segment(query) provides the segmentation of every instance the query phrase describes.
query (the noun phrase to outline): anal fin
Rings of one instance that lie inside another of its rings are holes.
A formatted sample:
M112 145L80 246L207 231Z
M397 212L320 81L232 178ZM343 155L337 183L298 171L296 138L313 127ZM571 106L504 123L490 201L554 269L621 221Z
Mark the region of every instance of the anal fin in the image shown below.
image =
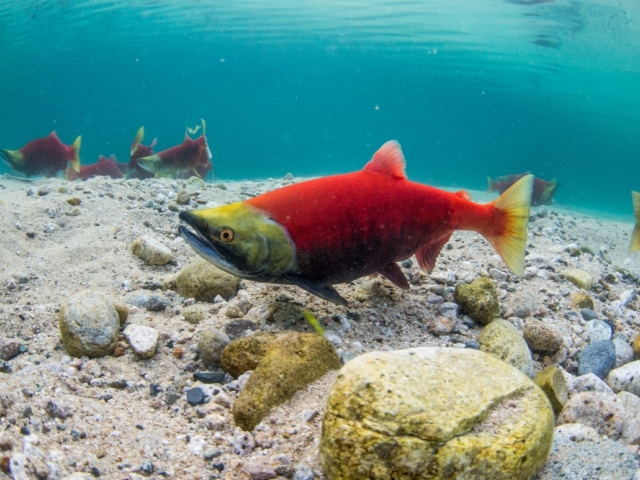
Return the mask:
M390 263L384 267L379 273L388 279L392 283L396 286L400 288L405 290L409 290L410 286L404 274L401 269L397 263Z
M450 233L439 239L421 247L415 254L420 267L423 271L430 272L435 268L436 260L442 248L448 241L452 233Z
M291 275L285 275L284 279L293 284L327 301L344 306L348 304L347 300L342 297L335 289L333 286Z

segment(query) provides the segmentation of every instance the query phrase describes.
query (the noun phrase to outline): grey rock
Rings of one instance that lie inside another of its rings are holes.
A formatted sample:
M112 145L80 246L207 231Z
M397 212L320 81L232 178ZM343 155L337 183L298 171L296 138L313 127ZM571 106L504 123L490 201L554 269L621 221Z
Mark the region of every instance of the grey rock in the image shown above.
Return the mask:
M564 407L557 420L557 425L561 425L567 423L579 423L594 428L600 435L606 435L611 438L616 439L620 437L625 419L625 412L623 406L617 402L615 397L592 392L582 392L571 397Z
M616 353L616 359L615 368L618 368L628 363L632 362L634 358L634 354L632 346L627 342L626 338L619 336L614 336L613 341Z
M583 392L590 392L599 393L611 396L615 396L615 392L601 379L591 372L587 374L574 378L570 381L569 388L570 388L569 395L572 396L575 394Z
M447 271L445 272L435 272L430 275L432 280L438 283L448 285L450 286L455 284L457 279L457 275L453 272Z
M560 435L555 437L552 450L545 464L536 478L540 480L630 480L638 466L637 456L630 452L624 445L609 439L574 441Z
M626 391L638 396L640 396L640 360L629 363L613 370L609 374L606 380L608 385L616 392L622 391Z
M274 467L268 462L263 460L255 460L248 464L246 468L247 472L252 480L267 480L275 478L279 475L276 472Z
M460 307L458 304L451 302L444 302L439 306L439 310L440 314L446 317L453 318L455 319L459 313Z
M605 378L615 366L616 358L615 346L611 340L600 340L589 344L578 356L579 367L578 368L578 375L583 375L589 373L593 373L600 378Z
M543 205L537 209L535 213L539 218L543 218L547 216L548 215L548 211L546 207Z
M313 480L315 477L314 473L310 467L304 464L299 464L296 468L293 478L293 480Z
M146 308L148 304L150 296L146 291L142 290L135 290L128 293L123 297L124 303L131 305L141 308Z
M244 334L247 330L254 331L259 330L261 327L254 322L250 320L244 319L233 319L226 324L223 329L224 331L231 340L235 340L244 336Z
M78 356L99 357L112 354L116 347L120 323L118 314L113 305L104 295L99 292L85 290L69 297L59 310L59 329L64 346L71 355Z
M640 445L640 397L624 391L617 394L617 401L623 408L625 415L620 438L627 444Z
M197 347L200 358L206 365L218 366L220 365L222 353L224 349L230 342L230 338L224 333L214 329L201 332Z
M498 282L504 282L508 280L508 274L500 270L495 268L491 268L488 273L490 277Z
M18 340L0 337L0 360L7 361L12 359L19 355L20 351L20 343Z
M589 337L589 342L592 343L602 340L611 340L612 331L611 327L603 321L599 320L588 320L585 325L585 330Z
M442 304L444 301L443 297L439 295L431 294L427 296L427 303L432 304Z
M139 258L149 265L166 265L172 258L171 250L152 237L144 235L135 240L131 245L131 252Z
M538 304L536 296L527 290L515 293L511 296L509 304L510 308L513 312L513 315L520 318L525 319L538 309Z
M146 309L149 311L157 312L165 310L167 306L169 306L172 304L168 300L160 296L156 295L152 295L149 299L148 304L147 302Z
M598 318L597 314L592 309L586 308L582 308L580 311L582 316L584 320L597 320Z

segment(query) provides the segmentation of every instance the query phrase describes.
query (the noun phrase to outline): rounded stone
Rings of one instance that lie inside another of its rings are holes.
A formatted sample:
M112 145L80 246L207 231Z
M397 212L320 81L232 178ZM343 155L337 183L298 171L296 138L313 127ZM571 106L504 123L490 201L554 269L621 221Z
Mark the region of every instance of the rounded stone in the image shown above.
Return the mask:
M455 295L456 302L459 304L463 311L476 321L483 324L487 324L500 315L500 309L496 287L490 279L484 278L478 278L469 284L461 283L456 286Z
M615 346L611 340L598 340L586 346L583 351L579 354L578 359L579 364L578 371L578 375L583 375L591 372L600 378L605 378L615 366L616 358Z
M632 346L629 344L624 336L614 335L612 341L613 341L616 353L616 362L614 368L618 368L624 365L633 361L634 357L634 352Z
M206 309L201 305L190 305L183 309L182 314L185 320L189 323L196 325L200 323L205 317Z
M107 297L100 292L85 290L69 297L61 307L59 314L59 329L64 346L69 353L74 356L100 357L112 354L116 348L120 322L118 314L114 307Z
M615 392L626 391L635 395L640 396L640 360L638 360L627 364L615 369L611 370L606 380L607 383Z
M538 373L535 379L535 383L543 390L550 402L555 413L557 414L561 412L568 399L568 395L569 389L565 378L560 369L556 366L548 366Z
M509 322L505 320L495 320L484 328L478 337L478 341L481 351L491 354L515 367L529 377L533 379L534 373L534 368L531 353L526 342L517 329Z
M149 265L165 265L172 259L172 255L170 249L163 245L158 241L152 237L144 235L138 238L131 244L131 252L139 258Z
M566 279L578 287L586 290L590 290L593 286L596 280L594 275L586 271L574 268L570 268L564 270L560 272L560 275L564 276Z
M320 449L321 463L329 479L410 479L490 478L494 480L531 479L542 466L551 448L554 424L553 412L544 393L522 373L490 355L470 349L430 348L418 348L392 352L374 352L359 356L344 366L330 392L323 425Z
M537 351L554 353L559 349L563 342L563 338L562 333L554 326L542 321L532 318L526 320L525 325L524 338L531 349Z
M528 291L515 292L511 297L509 304L514 316L524 319L528 317L538 309L537 299L534 294Z
M214 329L201 332L197 347L200 358L205 365L220 366L223 351L230 342L229 337L223 332Z
M570 295L570 303L572 307L577 309L581 309L585 308L593 310L595 306L594 307L594 302L592 298L588 294L580 292L576 292Z
M556 423L560 425L567 423L579 423L593 428L600 434L616 439L620 436L625 418L625 413L624 409L620 403L616 401L616 397L594 392L581 392L571 397L564 407Z
M592 308L581 308L580 312L584 320L597 320L598 318L597 314L596 313Z
M198 301L205 302L213 302L214 298L218 295L226 299L235 294L238 289L239 279L219 269L206 261L198 261L188 265L180 272L176 278L176 286L180 295L186 298L193 298Z
M195 387L187 391L187 400L190 405L195 406L204 403L205 395L203 390L199 387Z
M589 339L589 343L593 343L597 341L604 340L611 340L612 331L611 327L603 321L599 320L588 320L585 325L585 331L587 332Z
M158 331L153 328L141 325L129 324L124 330L124 335L131 346L134 352L139 358L144 359L152 358L155 353L159 336Z

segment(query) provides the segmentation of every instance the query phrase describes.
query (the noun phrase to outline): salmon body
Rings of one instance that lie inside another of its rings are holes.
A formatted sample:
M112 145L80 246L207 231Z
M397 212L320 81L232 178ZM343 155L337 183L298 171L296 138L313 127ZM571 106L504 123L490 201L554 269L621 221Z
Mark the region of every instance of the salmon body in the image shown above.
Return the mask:
M525 177L496 201L485 205L473 203L466 192L451 193L407 180L404 171L404 158L397 142L387 142L375 155L362 171L301 182L238 203L216 208L181 213L180 218L192 227L196 233L180 226L180 234L203 257L230 273L258 281L295 284L325 299L342 304L346 302L330 285L351 281L366 275L380 273L401 288L409 288L408 282L397 263L415 254L421 268L430 272L434 267L437 256L453 231L461 229L478 231L492 243L512 270L521 275L524 268L524 250L533 176Z
M68 146L62 143L58 137L55 131L54 131L46 137L37 139L28 143L18 150L0 150L0 154L10 165L14 169L23 173L28 176L35 175L45 175L49 177L55 176L58 172L63 171L67 168L67 164L71 163L72 167L75 171L79 171L80 167L79 153L81 142L81 137L77 138L72 146Z
M85 166L81 166L79 174L69 167L68 166L66 173L66 178L71 181L79 179L85 180L97 176L107 176L113 178L123 178L123 173L119 165L126 166L126 164L119 164L113 154L108 158L101 155L98 162L94 164Z
M560 185L558 185L556 179L550 181L546 181L535 176L532 191L532 205L548 205L552 203L555 192ZM516 182L529 173L524 174L516 174L498 177L495 180L488 177L489 187L489 191L494 191L500 193L504 192Z
M147 178L151 178L155 175L143 169L138 165L138 159L153 155L153 148L157 142L157 138L155 138L149 146L142 144L144 136L144 126L138 130L131 147L130 154L130 159L128 167L130 171L130 177L143 179Z

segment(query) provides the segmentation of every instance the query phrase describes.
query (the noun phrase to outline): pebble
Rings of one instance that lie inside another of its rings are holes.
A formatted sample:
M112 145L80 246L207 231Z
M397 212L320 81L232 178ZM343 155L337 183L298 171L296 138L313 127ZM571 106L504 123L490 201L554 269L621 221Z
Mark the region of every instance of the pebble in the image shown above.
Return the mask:
M556 427L554 435L556 438L563 437L570 439L571 441L578 442L586 440L599 440L599 435L597 431L591 427L577 423L568 423Z
M318 411L314 409L306 409L302 411L301 417L303 421L308 422L309 422L317 415Z
M615 366L616 358L615 346L611 340L599 340L589 344L579 355L578 360L579 365L578 370L578 375L584 375L591 372L600 378L605 378Z
M428 329L431 334L437 336L446 335L450 334L453 330L456 322L453 318L445 317L437 317L430 322Z
M566 269L560 272L560 275L564 276L566 279L578 287L587 290L591 290L596 279L594 275L586 271L574 268L569 268L571 269Z
M640 359L615 369L611 370L606 380L607 384L616 392L622 391L626 391L638 396L640 396Z
M158 331L153 328L141 325L129 324L124 330L123 334L138 357L142 359L149 359L155 354L159 337Z
M599 393L610 396L615 396L614 391L601 379L592 373L573 378L570 383L570 395L572 395L583 392L592 392Z
M60 400L50 398L45 401L45 405L44 409L51 418L65 419L73 414L73 409L70 405Z
M432 304L442 304L444 301L441 295L430 294L427 298L427 303Z
M131 253L148 265L165 265L171 261L172 256L170 250L154 238L147 235L144 235L135 239L131 245Z
M314 473L310 467L304 464L299 464L296 468L295 472L293 476L293 480L313 480L315 477Z
M548 213L548 212L547 208L543 205L537 209L535 213L539 218L543 218L547 217Z
M491 278L499 282L504 282L508 280L508 274L500 270L495 268L491 268L488 272L490 277Z
M525 319L538 309L538 304L536 296L528 290L514 293L511 297L509 302L509 306L512 311L514 316Z
M502 360L524 373L532 379L534 375L534 371L533 360L527 344L516 328L509 322L505 320L494 320L485 327L478 337L478 341L481 351L489 353Z
M222 453L219 449L213 448L207 448L203 453L203 458L206 460L211 460L218 457L222 455Z
M585 325L585 331L587 332L589 339L589 343L593 343L597 341L604 340L611 340L612 331L611 327L603 321L599 320L588 320Z
M617 401L623 408L625 413L625 420L622 427L621 435L620 439L627 444L640 445L640 399L639 397L628 392L618 392Z
M568 399L568 386L565 378L560 369L556 366L548 366L538 373L538 374L535 378L535 382L543 391L549 400L555 413L557 414L561 412Z
M252 462L247 465L246 470L252 480L266 480L276 478L278 475L275 470L273 466L268 462L263 460L257 460Z
M225 373L221 372L195 372L193 376L195 381L199 381L206 384L223 384L225 377Z
M223 328L224 332L231 340L235 340L239 338L242 338L247 330L254 331L259 330L260 326L251 320L245 319L239 318L241 319L233 319L226 324Z
M537 351L554 353L559 349L563 342L563 336L561 331L552 325L542 321L532 318L528 318L525 323L524 338L531 349Z
M187 400L190 405L195 406L204 403L205 395L203 390L199 387L195 387L187 391Z
M233 438L231 444L237 454L243 456L251 453L255 447L255 442L253 437L251 433L243 431L239 428L235 428Z
M598 317L595 311L594 311L590 308L583 308L579 310L584 320L596 320L599 318Z
M579 423L594 428L600 435L606 435L611 438L616 439L620 436L625 418L625 412L623 407L616 401L616 397L609 396L594 392L581 392L571 397L564 407L557 421L557 425L561 425L565 423Z
M227 335L219 330L212 329L201 332L197 348L200 358L205 365L219 366L220 365L222 353L225 348L231 341Z
M160 296L156 295L150 296L146 306L147 311L157 312L164 311L166 307L171 305L168 300Z
M6 361L10 360L14 358L20 354L20 343L18 340L0 337L0 360Z
M223 416L213 413L206 416L204 420L205 425L209 430L214 431L221 431L225 430L227 426L227 422Z
M460 308L458 304L451 302L443 302L439 307L439 313L444 316L453 319L457 318Z
M143 461L139 468L139 471L144 474L149 475L155 472L155 467L151 461L147 460L146 460L144 461Z
M616 352L616 361L615 368L618 368L624 365L633 361L634 357L634 352L632 346L627 342L626 337L617 334L613 336L613 341Z
M437 283L451 286L455 284L457 279L457 275L453 272L448 271L444 272L435 272L430 275L431 279Z
M123 298L126 304L132 305L141 308L146 308L149 302L150 296L146 291L142 290L135 290L126 294Z

